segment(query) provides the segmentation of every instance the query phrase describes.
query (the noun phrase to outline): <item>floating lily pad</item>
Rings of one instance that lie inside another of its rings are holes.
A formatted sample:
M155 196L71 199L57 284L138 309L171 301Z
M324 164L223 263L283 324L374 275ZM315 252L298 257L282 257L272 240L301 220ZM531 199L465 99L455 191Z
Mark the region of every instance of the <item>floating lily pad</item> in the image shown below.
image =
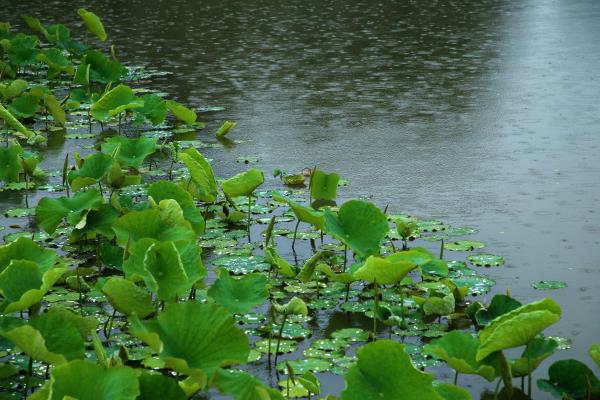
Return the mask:
M308 307L312 309L323 310L328 310L333 308L337 306L339 302L340 301L332 299L318 298L320 299L315 299L311 301L307 304Z
M479 253L481 254L476 254L466 257L473 265L478 266L483 266L487 267L496 266L500 266L504 264L504 259L503 257L487 253Z
M369 337L370 333L360 328L344 328L346 329L341 329L334 332L331 335L333 338L345 340L349 342L358 342L367 341Z
M473 295L482 295L489 292L496 282L489 278L483 276L477 275L473 275L471 276L465 276L458 278L453 279L453 282L459 287L468 286L468 294Z
M436 220L423 220L421 221L417 221L417 228L422 232L438 232L443 231L449 228L449 226L445 225L442 221Z
M4 215L9 218L15 218L35 215L36 208L16 208L14 209L5 210Z
M560 281L540 281L532 284L532 288L539 290L550 290L559 289L567 287L567 283Z
M454 251L471 251L485 247L484 243L477 241L458 241L454 242L444 243L444 249Z
M295 374L303 374L308 371L315 372L326 372L332 367L332 363L326 360L322 359L310 358L299 360L293 360L287 361L292 367ZM277 368L280 372L287 373L285 362L282 362L277 365Z
M279 343L279 354L290 353L296 351L297 347L297 342L293 340L282 339ZM255 349L260 352L267 353L269 348L269 339L263 339L255 342ZM271 340L271 344L270 349L271 354L274 354L277 348L277 340Z
M7 191L12 190L16 191L28 189L32 189L36 187L35 183L31 182L10 182L12 183L7 183L0 187L0 191Z
M281 337L283 339L290 339L299 340L308 338L312 335L312 331L308 328L305 327L300 324L296 323L286 323L282 332ZM272 324L271 327L273 333L273 337L279 337L279 325L276 324ZM259 329L263 332L268 332L268 326L264 326Z
M282 389L281 394L287 398L294 398L303 397L301 398L307 397L309 393L307 389L303 387L299 381L294 382L290 379L288 380L282 380L277 383ZM285 370L285 363L283 367Z
M253 272L268 271L271 267L266 258L261 256L226 256L212 260L212 264L215 266L224 268L235 274L245 274Z

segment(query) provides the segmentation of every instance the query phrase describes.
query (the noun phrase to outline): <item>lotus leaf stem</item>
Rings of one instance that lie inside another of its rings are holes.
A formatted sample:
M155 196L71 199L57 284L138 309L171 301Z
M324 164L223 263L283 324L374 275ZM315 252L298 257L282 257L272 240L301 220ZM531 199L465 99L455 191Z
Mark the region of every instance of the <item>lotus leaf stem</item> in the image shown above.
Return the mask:
M277 363L279 352L280 344L284 327L287 319L287 314L284 314L282 322L280 326L280 327L277 340L276 351L274 363L277 365Z

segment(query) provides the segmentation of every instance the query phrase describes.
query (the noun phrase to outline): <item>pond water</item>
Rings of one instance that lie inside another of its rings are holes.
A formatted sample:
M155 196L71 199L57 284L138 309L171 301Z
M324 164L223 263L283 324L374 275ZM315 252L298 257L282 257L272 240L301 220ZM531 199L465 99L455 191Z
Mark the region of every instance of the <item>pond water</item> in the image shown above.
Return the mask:
M218 175L226 177L243 168L234 161L240 154L259 157L259 167L268 172L277 166L291 172L315 165L326 171L334 170L351 182L342 194L346 197L370 196L375 203L391 210L479 228L476 239L486 242L486 250L505 256L508 265L487 271L497 282L496 293L509 289L517 299L528 301L550 295L563 306L563 319L547 332L572 339L572 348L557 354L538 369L542 376L553 359L575 357L588 363L587 348L600 337L600 170L600 2L593 0L568 1L552 0L419 2L415 1L264 0L200 1L120 0L81 2L34 0L2 1L0 20L17 20L20 13L31 13L46 22L79 23L76 8L83 5L100 15L123 63L141 64L172 73L148 85L168 92L176 99L193 106L222 106L226 110L202 115L208 126L202 135L211 135L225 118L239 122L231 137L247 141L225 151L206 150ZM49 144L43 168L60 169L65 152L76 150L62 143ZM569 287L551 292L535 291L530 285L538 280L564 280ZM1 195L1 209L23 205L21 194ZM479 397L481 378L461 382L476 385L472 393ZM324 384L334 392L344 384L338 379Z

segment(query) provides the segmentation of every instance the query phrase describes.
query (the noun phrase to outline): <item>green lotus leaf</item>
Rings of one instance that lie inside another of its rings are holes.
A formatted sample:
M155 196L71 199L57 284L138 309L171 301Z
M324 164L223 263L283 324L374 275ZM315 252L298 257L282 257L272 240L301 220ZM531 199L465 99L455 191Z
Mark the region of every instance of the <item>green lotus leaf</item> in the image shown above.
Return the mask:
M14 241L0 246L0 273L14 260L27 260L33 262L45 270L48 269L55 264L57 257L56 253L39 245L31 239L27 237L20 237Z
M476 254L466 257L473 265L489 267L494 266L500 266L504 264L504 260L503 257L491 254L485 253Z
M0 180L7 182L19 182L19 173L21 172L22 168L20 157L23 151L21 147L18 143L14 142L8 147L0 146Z
M369 337L369 332L364 330L360 328L345 328L337 330L331 334L331 338L339 339L350 342L364 342L368 341Z
M269 394L264 384L257 378L247 372L234 370L228 370L220 369L217 373L213 382L221 394L229 396L235 400L283 400L283 396L278 393L275 395ZM267 397L263 396L267 392Z
M230 131L234 129L237 124L237 122L235 122L225 121L217 131L216 131L215 135L217 139L220 139L226 136Z
M477 360L482 360L493 352L509 348L525 345L546 328L559 320L561 315L561 310L559 305L550 298L547 298L524 305L516 309L502 315L492 320L486 328L480 332L480 339L481 345L477 354Z
M311 175L310 186L310 196L314 205L317 204L324 204L335 205L335 201L337 196L337 190L340 177L337 173L333 172L334 173L327 174L316 168Z
M308 314L308 310L306 304L303 300L295 296L291 299L286 304L280 305L275 302L272 304L277 312L283 315L301 315L305 316Z
M181 303L168 304L165 309L156 319L142 322L135 315L131 317L131 333L152 347L167 366L178 372L204 380L213 375L219 367L246 363L250 349L249 342L244 332L235 327L235 323L230 313L224 308L212 303L185 302Z
M78 9L79 16L83 19L87 29L96 36L97 36L100 41L104 41L107 39L107 35L105 31L104 27L99 17L95 14L83 8Z
M558 347L558 342L551 338L536 337L528 343L520 358L509 361L512 375L514 377L519 377L526 376L534 371L544 360L552 355Z
M72 197L62 197L55 199L45 197L40 200L36 209L36 218L39 225L43 230L50 234L54 233L61 221L66 218L68 223L82 229L85 225L87 212L93 209L97 210L103 202L103 198L97 189L93 188L83 192L78 192Z
M303 374L310 371L315 372L328 372L332 368L332 364L329 360L314 358L305 358L307 359L291 360L283 362L277 364L277 369L281 372L285 373L289 373L288 364L290 368L291 367L295 374Z
M6 314L13 312L27 309L33 305L39 303L43 297L60 277L66 272L67 268L63 266L59 266L48 268L41 266L34 262L27 260L13 260L0 274L0 293L4 299L3 303L0 306L0 311Z
M549 379L539 379L536 384L540 390L551 393L554 397L562 399L595 399L600 393L600 382L591 369L579 361L572 359L558 361L552 364L548 371Z
M141 96L141 100L144 102L144 106L140 108L136 108L135 111L136 114L141 114L154 125L158 125L162 123L166 118L168 112L165 100L161 97L155 94L145 94L147 95Z
M449 384L440 384L435 386L436 391L443 399L448 400L472 400L470 393L464 388Z
M447 277L449 273L448 264L445 260L437 259L433 259L420 267L423 275L431 277L440 278Z
M220 305L223 306L233 313L241 313L246 312L265 301L267 297L267 288L266 290L267 279L264 275L256 274L248 274L238 278L234 278L230 276L226 269L219 272L218 278L209 289L207 294Z
M316 266L316 270L321 272L325 274L331 281L337 282L345 284L350 284L359 280L351 273L337 273L333 271L329 265L323 263Z
M0 83L0 93L6 102L7 101L18 96L24 92L27 89L28 85L27 81L20 79L16 79L5 85Z
M212 168L206 159L194 148L191 147L178 154L181 160L182 160L190 172L191 177L197 188L198 196L200 200L211 203L216 200L218 193L217 185Z
M71 242L77 242L85 235L88 240L94 237L98 234L102 235L107 238L111 239L115 236L112 227L113 224L120 214L109 204L101 204L97 210L91 210L87 213L85 221L86 222L84 227L80 229L73 229L71 233Z
M270 348L270 354L274 354L277 349L277 341L265 339L263 339L254 343L256 350L262 353L268 353ZM297 342L294 340L290 340L282 339L279 343L279 354L287 353L291 353L297 350ZM271 346L269 348L269 341Z
M300 271L296 277L299 281L303 283L307 283L311 281L317 266L317 263L322 259L325 254L323 251L318 251L313 254L310 258L305 261Z
M189 221L195 232L199 234L203 234L205 227L205 221L200 211L196 206L191 195L175 183L169 181L161 180L155 182L148 187L148 196L150 196L157 202L167 199L173 199L178 203L182 210L184 216L187 221Z
M391 255L385 258L370 256L368 257L363 265L354 272L354 278L373 283L375 282L379 284L395 284L399 282L411 271L417 267L417 265L405 260L393 261L394 257Z
M325 222L325 231L348 246L361 258L365 258L371 255L378 255L380 251L380 243L389 229L385 215L377 207L370 203L357 200L352 200L345 203L341 206L337 215L327 208L324 212Z
M88 400L135 400L140 394L138 378L141 371L125 366L116 366L108 368L82 360L75 360L51 369L50 392L49 400L63 400L67 399Z
M5 39L10 43L7 50L9 63L17 67L22 67L34 64L36 61L36 56L39 51L38 46L39 42L37 38L38 37L26 35L22 33L19 33L9 40Z
M2 317L0 332L0 336L4 337L12 342L33 359L56 365L64 364L68 361L63 354L53 352L48 348L50 344L47 345L44 337L40 331L22 321L17 320L8 326L6 319L12 317ZM56 333L64 333L65 330L59 329ZM64 338L69 340L69 335Z
M441 316L448 315L454 312L455 306L455 300L454 295L450 294L442 297L438 297L432 296L427 298L422 306L425 315L430 315Z
M1 104L0 105L0 118L4 120L7 124L17 131L31 142L36 143L41 141L45 141L45 137L38 135L25 127L16 117Z
M279 255L275 247L267 246L265 249L264 253L267 260L276 270L284 276L288 277L292 277L296 276L296 271L294 266L293 266Z
M159 373L153 373L145 370L139 377L140 396L136 400L153 400L157 399L180 400L186 400L187 398L186 394L178 384L177 380Z
M96 119L100 121L105 121L127 110L137 108L143 107L144 104L142 100L136 97L131 88L125 85L121 84L105 93L91 106L90 111L91 115Z
M424 347L424 352L432 355L444 361L458 373L479 375L491 382L495 377L495 372L493 367L481 363L476 360L476 355L480 344L478 339L467 332L451 331L442 337L431 342Z
M117 61L108 59L103 53L95 50L90 50L85 53L84 59L82 62L89 65L89 79L92 81L104 84L109 84L107 83L118 81L127 70ZM102 107L102 117L105 113L109 106L108 104ZM126 97L132 98L130 95ZM117 104L119 103L115 102L113 103Z
M444 244L444 249L454 251L471 251L485 247L485 244L479 241L465 240L466 241L461 241L449 242Z
M132 211L119 218L115 223L113 227L119 244L125 246L128 241L134 242L144 238L151 238L161 241L180 241L178 240L190 241L196 239L196 234L192 228L190 223L183 217L183 212L176 201L172 200L175 205L171 204L172 212L171 214L167 211L154 208L140 211ZM177 207L182 218L178 218ZM163 200L159 203L162 203L169 200Z
M429 251L421 247L416 247L407 251L403 251L395 253L389 256L390 261L397 262L402 260L409 261L414 264L418 266L422 266L436 259Z
M110 277L102 287L102 291L107 297L112 306L118 311L126 315L137 314L139 317L144 318L156 310L152 302L152 297L151 293L130 281L120 277Z
M235 274L246 274L252 272L267 271L270 269L270 265L265 257L257 256L224 256L211 261L214 266L224 268Z
M559 289L567 287L567 283L560 281L549 281L543 280L538 282L534 282L532 285L533 288L539 290L550 290Z
M66 122L66 115L65 111L59 102L54 95L49 94L44 97L44 106L50 113L53 117L55 122L59 123L60 125L64 125Z
M522 303L515 299L509 296L501 294L497 294L492 298L489 307L477 310L475 315L475 319L478 325L483 326L487 325L494 319L499 316L507 313L522 306Z
M25 94L20 96L13 99L11 103L8 107L8 110L14 115L19 118L29 118L35 115L39 110L39 100L37 97L30 94Z
M155 152L157 139L155 138L147 138L143 137L132 139L122 136L115 136L108 139L101 146L102 152L111 155L116 153L118 162L124 168L132 167L139 170L145 158Z
M323 230L325 221L324 219L323 212L315 210L311 207L306 206L299 204L295 202L291 199L283 195L278 192L273 192L273 199L280 202L286 203L291 208L295 215L298 220L309 224L313 226L318 230Z
M251 168L246 171L238 174L222 182L221 187L225 195L231 198L239 196L248 196L252 194L252 192L264 182L264 175L262 171L254 168Z
M77 191L85 187L95 183L102 179L109 171L115 161L110 155L102 153L94 153L84 159L83 164L79 169L69 172L68 177L69 182L73 190Z
M590 356L596 364L600 367L600 344L592 344L589 349L589 354Z
M175 118L189 125L194 124L196 121L197 117L196 113L192 110L186 107L182 104L172 100L167 100L166 105L167 109L172 113Z
M350 368L345 378L347 387L341 393L340 400L389 399L416 400L440 400L444 399L435 390L432 384L433 376L418 370L414 367L409 356L405 350L405 346L390 340L379 340L365 346L358 350L358 361L356 365Z

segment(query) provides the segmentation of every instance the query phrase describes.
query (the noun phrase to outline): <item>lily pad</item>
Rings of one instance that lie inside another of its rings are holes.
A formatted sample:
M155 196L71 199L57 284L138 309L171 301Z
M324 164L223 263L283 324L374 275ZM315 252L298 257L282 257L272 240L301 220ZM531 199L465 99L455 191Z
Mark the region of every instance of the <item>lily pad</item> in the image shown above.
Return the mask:
M536 282L532 284L532 288L539 290L550 290L559 289L567 287L567 283L560 281L546 281L542 281Z
M484 243L476 241L457 241L455 242L449 242L444 244L444 249L454 251L471 251L485 247Z
M487 253L481 253L477 254L466 257L473 265L478 266L483 266L487 267L496 266L500 266L504 264L504 258L500 256Z
M215 259L211 261L214 266L222 267L235 274L247 274L253 272L268 271L271 267L271 266L266 258L261 256L226 256Z

